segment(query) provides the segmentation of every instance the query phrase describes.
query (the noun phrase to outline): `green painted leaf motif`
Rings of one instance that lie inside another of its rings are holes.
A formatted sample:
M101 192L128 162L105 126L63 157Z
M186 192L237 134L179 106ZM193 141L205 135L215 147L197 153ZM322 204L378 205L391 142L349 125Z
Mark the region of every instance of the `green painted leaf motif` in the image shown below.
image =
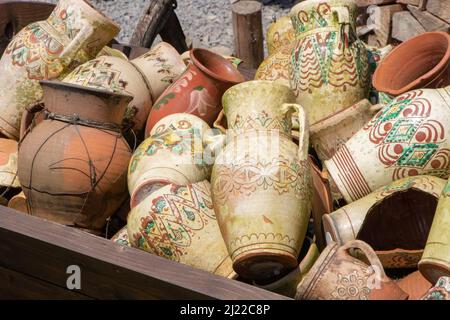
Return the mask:
M173 255L173 254L171 249L166 247L160 247L161 251L165 254L163 255L169 256L169 257Z
M162 106L168 104L171 99L175 98L176 94L172 92L164 96L160 99L158 103L156 103L153 107L153 109L159 110Z
M205 87L200 85L195 87L194 86L193 90L200 91L204 90L205 88Z

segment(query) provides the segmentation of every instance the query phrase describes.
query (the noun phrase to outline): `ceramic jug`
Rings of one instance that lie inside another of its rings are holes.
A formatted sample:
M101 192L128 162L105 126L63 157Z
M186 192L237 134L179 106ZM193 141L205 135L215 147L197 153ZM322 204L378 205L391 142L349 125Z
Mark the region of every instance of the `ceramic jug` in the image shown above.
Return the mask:
M419 263L419 270L430 282L434 283L442 276L450 277L450 195L450 180L449 180L442 192L425 247L424 252Z
M444 301L450 300L450 277L446 276L448 277L440 277L435 286L430 289L427 293L421 300L446 300Z
M271 81L250 81L235 86L226 91L222 99L224 110L228 123L226 145L216 158L211 179L214 207L222 234L233 262L233 268L242 277L255 280L269 279L294 269L297 265L297 258L305 236L311 210L311 180L308 159L308 129L306 116L301 106L289 102L294 101L295 97L289 87ZM299 147L291 139L291 114L297 110L301 130Z
M293 48L293 44L282 46L279 50L278 50L269 56L261 63L256 72L255 76L255 80L261 80L276 81L288 86L290 86L290 76L289 71L291 60L291 53Z
M131 128L137 133L143 130L149 113L153 103L159 96L164 89L172 83L184 71L185 66L181 57L175 49L169 43L161 42L155 46L152 50L137 58L130 61L111 56L102 56L92 60L78 67L65 77L62 81L74 84L108 90L119 93L123 93L135 97L128 107L123 124L124 129Z
M275 53L282 48L289 45L295 41L295 31L292 24L291 18L288 16L282 16L271 23L268 27L266 35L266 42L268 50L268 54L271 55Z
M367 196L343 207L329 214L323 216L323 224L325 232L329 234L339 245L355 239L363 240L373 247L385 268L405 268L409 267L416 268L424 249L433 220L439 196L445 185L445 180L431 176L418 176L401 179L381 188Z
M356 22L357 6L354 0L307 0L298 4L291 10L290 15L296 34L296 43L292 55L292 63L290 71L291 88L295 91L298 103L304 106L307 112L311 126L368 97L370 85L370 78L367 54L364 43L357 38L356 31Z
M196 183L180 186L173 184L166 185L146 198L130 212L127 228L130 242L132 246L171 260L185 264L226 277L234 278L235 274L232 268L232 264L218 226L211 199L211 188L208 180Z
M91 6L86 0L61 0L47 20L30 24L19 32L8 45L0 61L0 132L10 138L18 140L21 115L24 109L33 105L42 99L42 89L39 85L39 80L45 80L58 78L65 72L95 57L103 47L117 35L120 30L118 25Z
M123 246L131 247L131 245L129 241L128 234L127 226L125 226L117 232L110 240L117 244Z
M20 192L20 193L11 198L8 203L8 208L10 208L27 214L29 213L25 195L23 192Z
M145 132L147 137L154 126L161 118L174 113L189 113L199 117L208 123L208 125L212 125L221 110L220 99L225 91L230 87L245 80L243 76L228 60L217 54L204 49L193 49L190 55L192 63L187 68L177 81L176 81L163 92L161 96L154 104L148 118Z
M127 196L126 181L127 168L131 155L131 150L121 133L120 127L126 108L133 97L101 90L78 86L56 81L40 81L44 91L44 101L47 111L45 119L26 133L20 144L18 165L19 179L27 200L30 214L70 226L74 226L97 232L105 225L106 221L120 206Z

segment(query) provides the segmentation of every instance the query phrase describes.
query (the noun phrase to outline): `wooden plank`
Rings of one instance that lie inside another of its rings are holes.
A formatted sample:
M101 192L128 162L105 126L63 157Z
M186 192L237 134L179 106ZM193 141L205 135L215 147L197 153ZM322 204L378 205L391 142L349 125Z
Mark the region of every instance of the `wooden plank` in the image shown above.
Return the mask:
M28 215L24 215L5 207L0 207L0 264L4 267L61 287L65 287L68 276L66 272L68 265L78 265L81 270L81 294L98 299L286 299L288 298L246 284L218 276L132 248L120 246L106 239L100 238L77 229L68 227Z
M442 19L448 23L450 23L450 0L428 0L427 3L426 9L431 13L436 16Z
M391 40L391 21L394 13L403 11L402 5L398 4L391 5L371 7L370 10L371 15L368 21L368 26L372 26L376 37L369 37L370 41L369 45L383 47L389 44Z
M68 290L29 276L4 268L0 266L0 299L40 299L63 300L87 300L91 298L73 291Z
M427 0L419 0L419 3L418 8L423 11L426 10Z
M167 21L161 29L159 33L163 41L170 43L177 51L181 54L188 50L189 50L184 32L183 31L181 25L177 16L173 10L170 11Z
M397 0L396 2L400 4L410 5L419 6L419 4L420 0Z
M413 7L415 6L408 5L407 7L408 9L424 28L427 31L440 31L449 32L450 30L450 24L449 24L426 11L422 11L417 7Z
M392 31L392 37L400 41L405 41L409 39L422 33L426 32L423 26L414 18L410 12L406 11L401 11L403 12L398 12L393 15L393 19L392 24L393 24Z

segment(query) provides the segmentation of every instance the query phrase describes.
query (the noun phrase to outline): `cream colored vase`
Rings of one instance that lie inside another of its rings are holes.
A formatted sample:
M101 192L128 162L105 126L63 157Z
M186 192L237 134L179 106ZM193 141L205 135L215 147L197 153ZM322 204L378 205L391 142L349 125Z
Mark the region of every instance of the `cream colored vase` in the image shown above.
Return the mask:
M18 161L18 143L14 140L8 139L4 139L0 138L0 187L6 187L19 188L20 184L18 176L18 167L17 169Z
M440 277L446 276L450 278L450 179L446 185L441 195L428 238L422 258L419 263L419 271L432 283L436 283Z
M348 141L342 145L333 157L324 163L333 181L346 201L350 203L393 181L410 176L421 175L431 175L448 179L450 160L450 96L450 86L445 89L427 89L412 91L398 97L390 104L385 107Z
M290 15L297 37L295 48L292 53L292 63L290 73L291 86L297 97L297 102L304 106L312 126L324 119L368 97L370 85L370 76L367 52L363 42L358 39L356 33L356 22L357 6L355 0L307 0L298 4L291 10Z
M224 95L222 101L228 122L227 145L217 157L214 165L211 179L214 206L222 234L233 262L233 268L242 277L255 280L268 279L291 270L297 267L297 258L305 236L311 209L311 179L307 157L308 149L308 134L307 119L301 106L287 102L293 101L295 97L289 87L269 81L251 81L231 87ZM298 111L301 131L300 147L293 143L290 136L291 128L291 116L294 111Z
M334 241L341 245L355 239L363 240L373 247L385 268L399 268L416 267L425 246L426 240L432 224L439 196L444 188L445 180L431 176L418 176L401 179L381 188L367 196L339 209L332 213L323 216L323 224L325 232L329 234Z
M0 61L0 132L10 138L18 140L19 136L20 121L23 110L42 100L43 92L39 84L39 80L47 80L57 78L69 70L95 57L105 45L115 37L120 30L118 25L98 11L85 1L81 0L60 0L57 6L47 20L30 24L19 32L8 45Z
M266 37L266 41L268 50L268 54L271 55L280 50L282 47L290 45L291 43L295 41L295 31L292 24L291 18L288 16L283 16L278 19L270 24L267 30Z
M198 183L182 186L170 184L154 192L131 211L128 220L127 229L131 246L139 248L162 257L198 268L225 277L234 278L235 274L232 268L232 264L218 226L211 199L210 183L206 180Z
M142 131L153 103L159 96L163 90L173 82L184 70L185 66L181 57L175 49L168 43L161 42L155 46L152 50L137 58L130 61L113 56L102 56L88 62L78 67L65 77L63 81L74 84L96 88L110 90L116 93L124 93L135 97L128 107L124 119L123 125L125 129L131 128L137 132Z

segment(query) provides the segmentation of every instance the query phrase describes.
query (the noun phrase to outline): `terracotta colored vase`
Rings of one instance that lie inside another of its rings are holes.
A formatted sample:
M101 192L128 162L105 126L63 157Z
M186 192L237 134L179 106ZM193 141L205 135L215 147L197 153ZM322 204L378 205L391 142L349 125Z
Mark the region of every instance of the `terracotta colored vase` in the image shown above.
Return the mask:
M356 22L357 6L355 0L307 0L298 4L291 10L290 15L296 34L296 44L292 54L292 63L290 71L291 87L295 92L298 103L305 107L312 126L344 109L353 105L363 99L368 97L370 85L370 76L367 53L363 42L356 37Z
M131 245L129 241L128 234L127 226L125 226L117 232L110 240L117 244L123 246L131 247Z
M450 277L450 179L443 190L443 191L439 201L431 228L428 237L424 252L419 263L419 270L430 282L435 283L440 277L445 276Z
M432 224L439 196L445 185L445 180L430 176L418 176L399 180L370 194L365 197L339 209L332 213L323 217L323 221L325 232L330 234L333 240L340 244L356 239L363 240L373 247L376 251L384 267L389 268L416 268L424 249L427 237Z
M25 135L19 148L19 160L18 164L19 178L28 203L30 214L64 224L96 231L103 227L107 220L120 206L127 196L126 187L126 171L132 153L121 133L120 126L127 106L133 97L59 82L40 81L44 91L44 102L48 112L45 119Z
M268 54L271 55L278 51L282 48L289 45L295 41L295 31L292 24L291 18L288 16L284 16L277 19L269 25L266 35L266 41L268 50Z
M228 121L227 144L219 154L214 164L211 181L214 205L221 231L233 262L233 268L242 277L255 280L269 279L292 270L298 265L297 258L305 236L311 209L311 180L307 156L308 148L308 130L306 116L300 105L285 103L296 99L289 87L274 82L264 81L251 81L231 87L224 95L223 100L224 111ZM299 147L290 139L292 111L297 111L302 130Z
M340 247L336 243L332 243L326 247L308 273L299 284L297 290L296 299L301 300L404 300L408 298L407 294L385 275L384 270L374 251L364 241L354 240ZM354 257L350 254L350 249L360 249L364 254L366 258L362 260ZM365 263L368 259L369 264Z
M373 86L379 91L394 96L402 95L406 92L416 89L427 88L440 88L445 87L450 84L450 35L444 32L427 32L405 41L386 56L375 71L373 79Z
M332 180L348 203L364 197L373 191L394 181L405 177L419 175L432 175L448 179L450 160L450 109L448 105L450 98L450 86L445 89L428 89L412 91L396 98L393 103L386 106L380 111L360 130L338 150L330 160L325 161L325 165L330 174Z
M17 167L18 157L18 144L15 140L7 139L0 138L0 187L5 187L20 188L20 183L18 177Z
M433 285L423 277L419 271L416 271L412 273L401 279L396 282L399 287L405 292L407 293L409 297L408 300L420 300L428 291Z
M255 75L255 80L263 80L276 81L288 86L290 86L290 76L289 71L291 60L291 53L293 48L293 44L281 47L279 50L272 54L263 61L259 67Z
M21 115L24 109L33 105L41 100L43 92L39 84L39 80L55 79L68 70L95 57L105 45L115 37L120 30L118 25L91 6L86 0L61 0L47 20L30 24L19 32L8 45L0 61L0 132L10 138L18 140Z
M420 300L450 300L450 277L440 277L435 286L428 291L427 294Z
M191 52L191 63L186 70L176 82L166 89L159 99L155 102L148 118L145 132L147 137L154 126L160 119L170 114L183 112L195 115L203 119L210 125L215 121L221 109L220 100L224 92L230 87L245 80L239 71L227 60L221 56L205 49L193 49Z
M133 208L155 190L170 183L184 185L209 179L212 162L208 163L203 156L208 143L209 126L202 120L196 116L185 113L179 113L170 115L160 120L152 130L150 136L135 151L129 165L128 174L128 187L131 197L130 207Z
M203 181L198 183L181 186L171 184L163 187L149 196L129 213L127 229L131 245L162 257L185 264L226 277L234 278L235 274L217 223L211 199L211 190L209 181Z

